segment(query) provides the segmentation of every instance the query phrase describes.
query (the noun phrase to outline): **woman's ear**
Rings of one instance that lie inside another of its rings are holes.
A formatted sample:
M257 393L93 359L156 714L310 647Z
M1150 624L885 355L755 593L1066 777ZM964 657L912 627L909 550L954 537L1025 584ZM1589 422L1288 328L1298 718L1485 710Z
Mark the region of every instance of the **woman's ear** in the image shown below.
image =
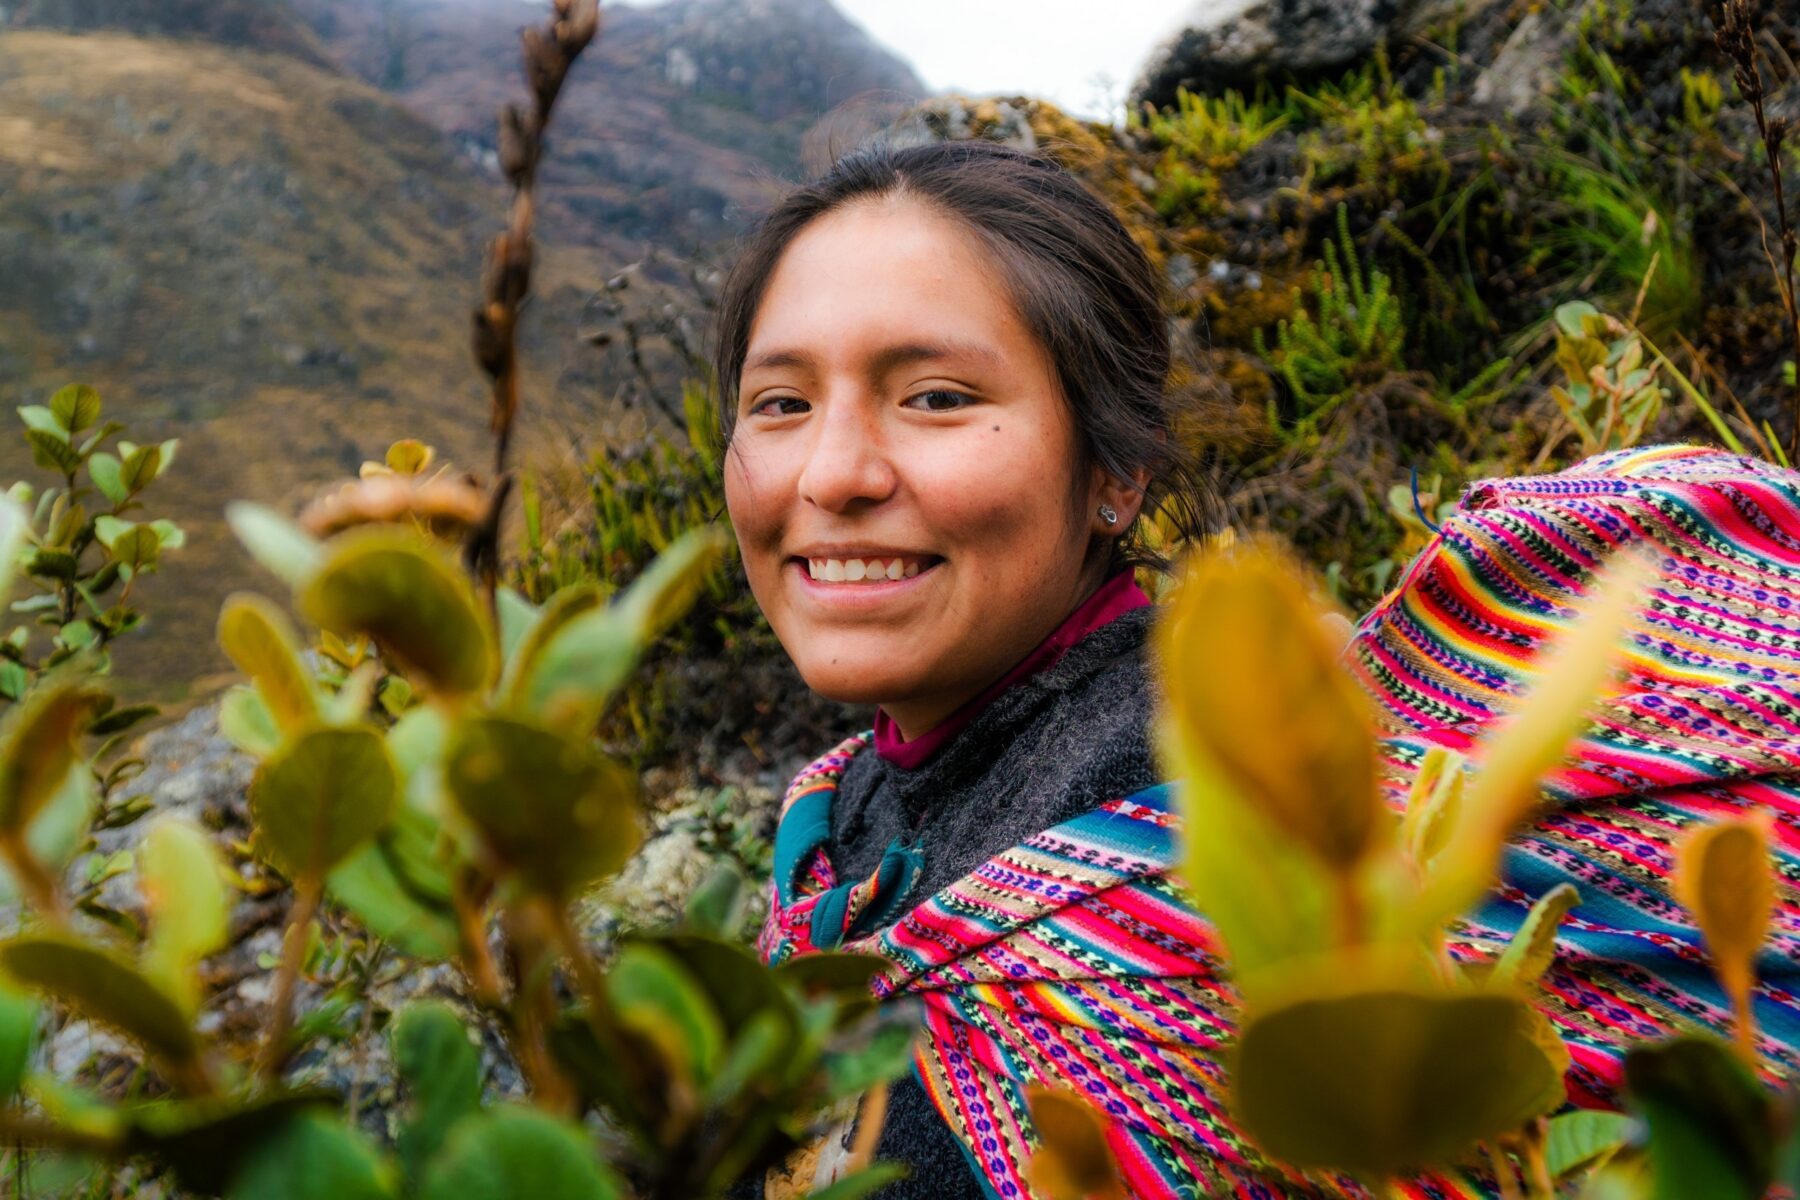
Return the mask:
M1093 505L1089 515L1093 531L1101 535L1122 535L1137 517L1145 500L1145 492L1150 480L1150 470L1141 467L1124 480L1096 468L1092 487ZM1115 519L1107 520L1109 514Z

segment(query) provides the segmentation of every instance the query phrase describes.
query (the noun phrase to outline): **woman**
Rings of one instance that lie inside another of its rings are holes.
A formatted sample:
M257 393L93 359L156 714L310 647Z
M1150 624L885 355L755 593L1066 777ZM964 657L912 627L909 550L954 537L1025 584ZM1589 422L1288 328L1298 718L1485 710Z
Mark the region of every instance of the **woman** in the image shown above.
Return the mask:
M980 142L856 154L779 206L749 242L723 293L717 364L728 434L727 501L754 595L809 685L832 698L876 705L874 732L848 740L794 780L776 840L773 908L761 945L769 959L844 947L888 958L877 994L917 1002L925 1026L913 1073L894 1088L878 1155L913 1167L888 1197L1031 1196L1029 1085L1069 1089L1106 1115L1109 1146L1136 1196L1365 1194L1349 1181L1303 1177L1264 1161L1225 1119L1220 1052L1233 1010L1205 927L1170 880L1172 817L1148 741L1151 689L1142 652L1151 611L1132 579L1138 521L1160 507L1190 532L1202 500L1179 460L1163 386L1169 352L1153 269L1105 204L1052 164ZM1550 789L1560 803L1512 851L1504 884L1452 946L1460 957L1490 956L1537 896L1572 880L1584 898L1547 980L1545 1010L1571 1048L1570 1100L1615 1106L1628 1042L1731 1019L1696 932L1667 894L1668 844L1688 824L1752 807L1775 810L1787 879L1794 880L1800 735L1800 495L1791 472L1699 450L1661 450L1598 460L1560 476L1483 485L1359 630L1348 658L1380 705L1398 794L1428 745L1466 749L1505 706L1597 563L1629 541L1657 546L1664 571L1634 630L1633 686ZM1800 985L1792 953L1770 953L1757 1006L1769 1066L1795 1067ZM1409 1197L1494 1194L1492 1184L1445 1177L1411 1181ZM1795 946L1800 916L1791 882L1782 885L1778 948ZM808 1161L768 1195L803 1194L830 1174Z
M1164 384L1170 352L1155 271L1105 204L1054 164L985 143L961 142L860 153L782 203L750 241L723 292L717 362L728 441L726 495L753 593L810 687L836 699L877 705L873 734L850 741L804 774L791 792L775 850L785 924L772 925L764 950L774 956L854 945L908 926L902 919L1013 847L1157 783L1148 730L1151 693L1142 656L1151 609L1133 579L1139 517L1156 506L1190 529L1202 499L1176 452ZM890 1196L975 1197L1019 1185L1026 1119L1015 1082L985 1070L979 1099L951 1095L956 1055L1015 1053L967 1041L988 1002L930 976L974 943L939 931L933 946L889 947L912 958L889 986L923 997L933 1034L914 1074L895 1088L879 1153L914 1167ZM1061 870L1064 888L1097 890L1120 874ZM1174 954L1167 975L1210 973L1199 949ZM1139 873L1159 879L1168 856L1145 843ZM1176 943L1202 932L1185 911L1174 917ZM1141 828L1166 850L1167 830L1147 819Z

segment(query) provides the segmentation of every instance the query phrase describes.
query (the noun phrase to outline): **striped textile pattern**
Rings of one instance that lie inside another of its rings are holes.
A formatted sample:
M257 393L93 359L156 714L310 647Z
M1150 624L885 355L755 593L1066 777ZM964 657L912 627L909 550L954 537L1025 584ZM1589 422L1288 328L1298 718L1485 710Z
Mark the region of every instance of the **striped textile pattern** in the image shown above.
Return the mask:
M1800 858L1800 476L1753 460L1682 446L1603 455L1557 475L1478 484L1385 600L1360 622L1345 659L1378 704L1390 796L1397 805L1430 746L1467 751L1525 688L1536 650L1567 623L1592 571L1623 544L1647 548L1661 568L1632 625L1628 679L1546 787L1546 811L1509 849L1499 887L1451 936L1451 953L1471 964L1491 960L1537 898L1564 881L1576 886L1582 902L1563 925L1540 1005L1572 1051L1567 1094L1575 1107L1616 1107L1627 1044L1697 1029L1728 1030L1731 1013L1691 920L1669 895L1673 843L1691 825L1756 808L1774 813L1781 882L1777 928L1762 959L1755 1005L1765 1074L1772 1082L1800 1065ZM991 1197L1036 1197L1025 1168L1035 1139L1022 1094L1027 1084L1069 1089L1109 1116L1108 1138L1134 1196L1264 1198L1367 1195L1351 1180L1300 1174L1267 1162L1228 1119L1222 1054L1233 1038L1235 1002L1208 925L1185 902L1170 872L1178 858L1168 784L1112 802L1014 847L880 929L858 933L854 922L880 899L881 880L837 881L824 851L830 802L845 767L870 739L851 738L798 775L783 805L772 907L758 947L769 962L830 947L882 955L892 965L875 983L879 997L915 997L925 1014L915 1070ZM1494 1196L1492 1179L1474 1169L1408 1180L1396 1190L1412 1200Z
M1774 931L1761 957L1754 1006L1765 1073L1772 1082L1800 1064L1800 474L1746 457L1693 447L1662 446L1600 455L1559 474L1488 481L1473 488L1391 594L1360 622L1346 657L1377 705L1396 792L1432 744L1465 752L1529 684L1531 663L1544 640L1564 627L1593 570L1626 545L1651 555L1658 570L1629 627L1623 687L1594 710L1594 723L1547 782L1545 813L1509 847L1502 885L1459 930L1454 949L1466 960L1488 959L1520 925L1532 901L1563 882L1575 886L1582 901L1564 922L1542 1005L1572 1051L1569 1098L1585 1107L1616 1105L1627 1043L1695 1029L1728 1030L1731 1011L1690 915L1673 901L1670 884L1675 844L1693 826L1755 811L1772 814L1779 886Z

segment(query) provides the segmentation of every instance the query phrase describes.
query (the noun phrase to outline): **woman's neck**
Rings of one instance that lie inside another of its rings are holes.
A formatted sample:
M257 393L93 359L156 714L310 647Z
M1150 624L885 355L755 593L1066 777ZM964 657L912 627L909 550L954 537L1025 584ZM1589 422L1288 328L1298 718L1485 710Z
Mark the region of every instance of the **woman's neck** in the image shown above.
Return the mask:
M922 766L996 698L1016 684L1054 664L1082 638L1126 612L1149 605L1149 598L1137 587L1132 570L1125 569L1101 584L1028 654L998 679L973 696L931 705L881 705L876 716L876 748L883 758L902 767Z

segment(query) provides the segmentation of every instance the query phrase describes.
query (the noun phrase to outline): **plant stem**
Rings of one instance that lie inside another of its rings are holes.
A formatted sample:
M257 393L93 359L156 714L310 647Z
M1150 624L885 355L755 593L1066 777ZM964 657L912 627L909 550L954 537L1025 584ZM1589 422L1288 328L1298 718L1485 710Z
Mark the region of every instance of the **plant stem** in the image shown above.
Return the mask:
M479 904L471 894L466 872L458 875L452 890L452 900L458 924L462 964L474 990L477 1002L489 1009L499 1009L505 1002L503 988L489 945Z
M276 978L272 1013L261 1056L260 1070L265 1081L272 1083L277 1080L289 1054L287 1043L291 1027L293 994L308 942L308 930L318 905L322 889L322 881L308 879L296 881L296 894L284 935L282 954Z
M14 875L31 908L59 929L67 925L67 911L56 878L37 859L19 833L0 835L0 855Z

